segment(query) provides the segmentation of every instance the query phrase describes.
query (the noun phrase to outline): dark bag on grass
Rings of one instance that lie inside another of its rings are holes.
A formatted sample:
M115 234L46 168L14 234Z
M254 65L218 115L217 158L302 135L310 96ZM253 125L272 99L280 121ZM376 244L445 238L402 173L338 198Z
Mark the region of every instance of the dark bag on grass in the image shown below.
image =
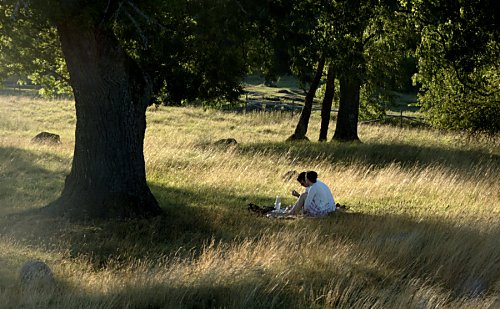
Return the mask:
M249 203L248 206L247 210L251 212L253 212L264 215L265 214L274 210L274 206L259 206L253 203Z

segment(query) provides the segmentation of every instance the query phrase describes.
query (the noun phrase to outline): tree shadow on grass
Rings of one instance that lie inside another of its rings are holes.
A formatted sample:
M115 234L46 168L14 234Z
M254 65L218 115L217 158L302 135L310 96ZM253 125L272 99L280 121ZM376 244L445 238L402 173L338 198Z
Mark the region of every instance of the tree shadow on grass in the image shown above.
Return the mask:
M255 231L278 228L272 221L265 220L253 213L247 211L247 198L238 197L226 190L220 189L207 195L211 188L201 190L197 188L192 190L168 187L150 183L151 188L165 214L154 218L120 221L96 221L80 223L73 223L73 228L77 227L75 231L71 236L71 257L87 256L97 268L105 266L109 261L115 262L120 259L125 260L129 259L154 260L170 256L181 256L190 257L197 256L201 251L203 247L213 241L217 243L221 242L228 243L239 237L259 237L260 233ZM260 201L266 198L261 196L250 196L252 200Z
M444 219L433 219L419 220L401 215L375 215L360 213L336 213L319 227L323 233L332 233L354 245L384 268L385 273L401 274L401 277L395 276L381 280L379 284L386 284L388 280L394 282L418 279L439 288L444 288L453 297L479 297L485 294L498 293L497 289L500 276L500 252L498 248L498 239L500 239L500 224L494 224L485 230L483 226L475 225L470 225L448 222Z
M42 155L45 161L60 162L63 158L48 152L38 154L18 148L12 147L0 147L0 161L2 165L0 181L0 201L4 201L1 206L0 213L4 215L11 213L15 213L21 209L31 209L35 206L42 206L51 199L55 198L63 184L65 176L65 171L54 171L41 167L35 163Z
M384 167L395 163L408 168L414 167L423 168L433 165L437 165L456 170L462 174L469 174L471 168L485 162L491 162L491 166L500 167L500 155L488 153L477 150L461 150L427 146L418 146L396 143L389 144L377 143L340 143L336 142L322 143L289 143L281 142L279 143L254 143L238 145L238 151L242 154L251 156L260 155L268 155L285 156L294 162L318 162L318 160L325 160L333 164L346 164L359 163L367 166Z
M0 218L0 236L16 238L23 244L49 251L56 251L68 258L85 258L97 269L138 259L153 261L170 257L197 257L204 245L212 241L235 244L244 239L258 238L265 233L280 231L290 225L309 231L319 230L332 239L341 239L354 246L386 269L389 276L375 273L371 275L373 284L391 284L396 286L398 282L417 279L445 289L457 297L475 296L490 292L497 285L500 274L500 255L497 242L500 237L499 225L483 232L473 226L462 226L439 220L416 220L409 217L389 215L381 216L359 213L337 213L327 218L316 220L297 220L290 223L283 220L271 220L256 216L246 211L246 203L250 201L259 202L266 201L268 197L253 195L239 197L227 190L210 188L180 189L152 183L151 188L165 212L163 216L147 220L68 222L62 219L44 217L32 211L35 207L14 212ZM13 158L17 165L6 168L9 175L22 166L27 174L0 185L5 194L13 194L15 199L22 199L25 194L25 180L31 178L37 183L50 178L59 178L59 174L39 167L35 164L31 153L16 148L0 148L0 158L6 162ZM345 267L351 267L353 271L374 272L367 266L351 265L347 260ZM55 182L62 186L62 178ZM477 160L481 160L482 154L477 154Z
M241 197L219 187L215 193L212 187L199 190L192 190L168 187L152 183L150 187L157 198L165 213L162 217L153 219L152 223L147 220L138 220L132 224L126 221L109 223L96 221L88 222L70 223L62 219L54 219L70 230L70 234L80 234L77 227L81 227L83 234L87 237L91 234L107 234L111 236L130 238L127 231L132 226L138 232L147 235L148 231L142 230L152 226L150 232L155 235L148 236L154 238L156 242L172 242L182 243L191 238L190 234L204 235L202 240L190 242L198 243L210 239L211 235L219 233L223 238L223 234L216 226L230 212L244 213L247 203L251 201L258 202L266 198L253 195ZM64 184L67 171L59 170L49 170L37 164L43 156L43 162L59 163L62 158L49 152L43 153L37 153L14 147L0 147L1 176L0 181L0 216L0 234L21 233L48 237L52 219L42 216L39 212L46 205L57 197ZM38 234L43 227L45 222L48 229L46 233ZM16 223L24 220L25 226ZM85 234L88 229L95 232ZM103 226L96 228L85 228L95 226ZM221 207L228 204L232 205L228 207ZM34 220L37 224L29 224ZM101 238L108 238L104 235Z
M32 207L8 212L0 217L0 236L17 239L29 246L33 246L43 250L55 250L66 255L70 258L86 258L97 270L111 263L115 264L132 259L153 260L175 255L188 257L199 254L202 247L212 241L228 242L239 236L249 233L253 228L264 229L272 227L272 222L261 220L254 214L247 211L246 207L249 201L264 201L266 197L250 195L244 197L236 196L228 190L208 188L185 189L169 187L152 183L150 186L165 214L154 218L116 221L112 220L94 220L71 222L63 218L48 217L40 210L44 207ZM29 178L50 177L52 172L24 163L32 175L25 175ZM23 188L23 176L10 184L15 187ZM21 190L15 191L7 190L16 196L12 200L20 198L25 193ZM16 161L20 161L22 151L16 150Z
M213 278L203 278L196 282L182 283L162 282L154 283L145 281L135 285L118 287L105 293L87 293L81 287L62 282L57 292L49 298L41 296L42 297L27 300L21 298L10 303L23 307L47 307L64 308L69 304L78 304L78 308L218 308L297 308L297 297L284 289L269 286L268 282L272 280L272 277L261 278L257 280L216 282Z
M266 269L253 275L250 273L236 277L237 281L222 281L213 279L220 275L215 269L213 274L208 270L195 280L188 280L189 284L183 284L182 278L173 283L145 282L103 295L76 293L77 303L95 305L111 302L136 307L188 307L192 308L221 307L239 307L244 304L259 308L281 307L289 308L306 301L308 289L320 292L334 280L342 282L343 289L353 291L368 302L364 305L376 305L391 293L395 295L407 295L409 301L422 302L413 293L418 286L432 287L450 295L452 299L478 298L493 293L499 277L498 259L500 253L495 248L496 241L500 235L500 230L495 228L487 232L480 232L471 227L455 225L440 221L419 221L401 216L380 216L358 213L337 213L326 218L294 221L306 233L317 231L352 247L367 263L360 263L359 259L341 261L341 268L347 271L303 275L315 280L303 282L294 276L283 279L284 289L272 292L277 283L275 279L278 269ZM93 225L109 237L129 237L123 244L129 245L129 257L153 260L159 249L164 254L181 249L177 246L200 246L219 232L215 226L200 226L198 220L184 222L189 226L175 237L186 234L193 236L199 240L187 239L177 242L166 234L158 238L152 234L173 228L163 217L160 222L168 225L163 227L154 220L136 220L128 224L111 222L111 227ZM262 226L278 226L284 221L256 218ZM159 248L148 251L150 247L162 247L164 241L174 242L171 249ZM241 238L223 239L224 244L237 245ZM111 253L106 259L118 262L119 256ZM308 288L301 294L297 294L297 289L305 284ZM68 286L64 293L71 293L79 287ZM188 258L196 257L196 252L191 248ZM140 225L135 232L130 224ZM156 269L152 267L150 275L154 277ZM93 239L98 246L103 240ZM426 283L412 286L415 281ZM253 231L261 236L263 231ZM337 249L332 246L331 254ZM134 250L141 255L134 256ZM101 264L99 269L109 265ZM346 273L350 274L348 278L343 277Z

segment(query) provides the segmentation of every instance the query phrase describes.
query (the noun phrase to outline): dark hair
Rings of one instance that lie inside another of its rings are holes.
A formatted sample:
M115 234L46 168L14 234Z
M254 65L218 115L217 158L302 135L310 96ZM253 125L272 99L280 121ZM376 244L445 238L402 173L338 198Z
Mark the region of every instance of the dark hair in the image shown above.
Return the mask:
M299 182L304 182L306 179L306 172L302 172L298 175L297 180Z
M306 173L306 178L313 183L316 183L318 175L315 171L309 171L307 172Z

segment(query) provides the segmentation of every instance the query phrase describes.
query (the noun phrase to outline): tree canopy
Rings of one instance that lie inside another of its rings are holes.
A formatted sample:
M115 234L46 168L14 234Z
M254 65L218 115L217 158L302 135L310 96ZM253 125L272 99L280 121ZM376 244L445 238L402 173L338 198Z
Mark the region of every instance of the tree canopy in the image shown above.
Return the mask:
M452 1L433 1L413 0L404 3L421 37L416 52L418 59L418 73L415 78L421 85L420 103L427 109L433 124L439 127L473 131L484 131L492 133L500 131L500 52L497 2L492 0Z
M81 13L95 22L101 22L108 18L110 25L123 48L153 78L154 92L157 103L178 104L185 101L224 99L235 100L241 91L240 82L247 72L248 68L244 55L247 42L250 36L248 14L237 2L213 0L206 1L113 1L85 6ZM6 64L0 71L0 77L17 76L42 86L42 93L48 96L71 92L69 85L69 78L57 33L55 21L63 13L47 12L46 7L57 7L58 1L41 1L34 4L22 1L7 1L1 7L0 47L2 51L0 61Z
M78 14L100 21L108 19L115 34L126 51L153 79L153 102L178 105L186 101L236 100L241 90L241 79L253 68L257 68L270 82L281 74L292 73L305 85L311 82L320 56L326 57L327 66L335 70L337 79L346 74L360 79L361 91L359 104L362 112L378 116L384 113L385 102L390 101L390 90L408 82L401 79L413 73L412 65L419 65L414 81L420 88L419 102L428 112L429 119L438 127L495 132L499 130L498 118L500 50L495 0L453 1L404 0L396 1L313 1L305 0L283 1L236 1L224 0L150 1L117 1L80 5ZM67 70L54 22L67 13L63 7L67 1L44 0L35 2L25 1L5 1L1 4L0 25L0 78L16 76L42 86L42 93L48 96L71 92Z

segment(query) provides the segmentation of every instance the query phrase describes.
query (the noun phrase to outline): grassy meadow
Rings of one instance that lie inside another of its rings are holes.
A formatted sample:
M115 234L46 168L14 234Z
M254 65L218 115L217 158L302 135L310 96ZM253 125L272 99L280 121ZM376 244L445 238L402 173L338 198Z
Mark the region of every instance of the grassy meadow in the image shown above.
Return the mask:
M147 111L148 126L145 142L145 156L148 182L166 215L151 220L71 222L62 219L42 217L34 212L56 198L63 188L65 176L69 173L74 143L75 113L72 101L48 101L20 95L2 94L0 98L0 308L500 308L500 137L470 136L427 129L366 124L359 127L360 144L316 143L319 132L319 112L313 113L308 134L312 143L288 143L283 141L292 133L298 119L298 114L262 113L237 114L196 108L153 107ZM299 218L294 220L267 219L248 212L245 206L250 202L269 206L279 194L284 204L294 203L290 190L300 188L295 180L285 181L282 175L291 170L317 170L320 179L329 184L337 202L349 207L349 211L318 219ZM58 284L52 293L25 292L20 289L18 275L21 264L28 259L38 259L47 263L53 271ZM61 135L62 145L33 145L29 140L43 130ZM235 138L239 144L229 147L218 146L213 143L223 138Z

